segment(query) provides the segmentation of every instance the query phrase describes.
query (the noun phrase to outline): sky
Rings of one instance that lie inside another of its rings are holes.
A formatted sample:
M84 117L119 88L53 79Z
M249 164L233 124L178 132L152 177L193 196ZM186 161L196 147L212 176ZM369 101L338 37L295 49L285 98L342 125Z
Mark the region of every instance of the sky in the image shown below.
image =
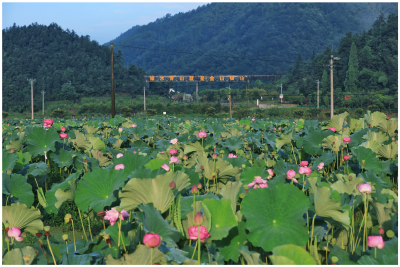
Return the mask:
M136 2L132 1L128 2L68 2L33 2L26 1L22 2L2 2L2 28L11 27L15 22L17 26L27 26L36 22L41 25L48 25L54 22L64 29L74 30L79 36L84 35L89 35L91 40L94 40L101 44L111 41L134 26L139 25L145 25L156 20L157 18L161 18L168 13L172 15L182 12L187 12L209 2Z

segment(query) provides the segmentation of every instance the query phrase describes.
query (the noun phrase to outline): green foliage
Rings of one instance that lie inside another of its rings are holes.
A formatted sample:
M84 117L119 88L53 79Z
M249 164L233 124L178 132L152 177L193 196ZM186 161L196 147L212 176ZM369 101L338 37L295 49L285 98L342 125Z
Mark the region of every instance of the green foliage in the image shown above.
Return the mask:
M216 112L216 109L213 107L211 107L206 110L206 114L208 117L212 117L215 116Z
M304 112L304 110L302 109L297 109L294 111L294 115L298 118L301 118L303 116Z
M367 109L372 112L379 111L381 110L380 107L374 104L373 105L369 105Z
M53 110L53 111L51 116L55 118L64 118L66 116L66 112L64 110L60 109L57 109Z
M121 107L121 112L124 117L131 117L133 115L132 112L132 108L130 107L123 107L122 109Z
M8 116L8 112L6 112L2 111L2 119L6 119Z
M157 111L154 109L148 109L147 108L146 113L148 116L153 116L157 114Z

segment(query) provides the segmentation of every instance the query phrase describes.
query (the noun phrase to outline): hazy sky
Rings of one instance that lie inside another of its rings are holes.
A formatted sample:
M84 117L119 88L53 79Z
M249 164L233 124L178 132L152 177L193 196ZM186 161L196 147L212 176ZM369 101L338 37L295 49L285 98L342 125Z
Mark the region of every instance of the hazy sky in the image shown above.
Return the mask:
M39 3L31 2L2 2L2 29L12 26L14 22L18 26L27 26L36 22L39 24L48 26L53 21L64 29L74 30L79 35L89 35L91 40L96 40L100 45L117 37L122 33L137 25L144 25L164 16L168 13L172 15L182 12L187 12L209 2L132 2L125 2L112 3L102 2L43 2Z

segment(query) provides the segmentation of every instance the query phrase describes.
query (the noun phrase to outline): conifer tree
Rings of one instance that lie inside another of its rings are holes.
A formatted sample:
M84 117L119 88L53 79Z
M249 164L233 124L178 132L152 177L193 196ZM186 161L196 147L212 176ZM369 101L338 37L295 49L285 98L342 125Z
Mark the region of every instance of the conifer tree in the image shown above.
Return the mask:
M329 93L329 82L328 75L326 70L324 70L323 73L321 80L320 95L320 99L322 99L324 104L327 106L330 104L329 99L330 94Z
M346 73L346 78L344 83L345 91L353 93L357 91L357 86L356 84L358 79L359 73L359 65L358 60L357 49L355 44L353 41L351 48L349 58L348 69Z

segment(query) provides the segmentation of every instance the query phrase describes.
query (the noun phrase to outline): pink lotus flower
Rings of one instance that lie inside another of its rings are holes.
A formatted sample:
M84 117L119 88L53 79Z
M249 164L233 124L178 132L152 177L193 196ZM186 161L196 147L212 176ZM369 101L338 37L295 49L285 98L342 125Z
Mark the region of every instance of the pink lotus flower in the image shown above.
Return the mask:
M265 184L259 184L259 188L268 188L268 186L265 182Z
M66 128L64 127L62 127L60 128L61 132L65 132L66 130Z
M189 239L194 240L198 240L198 227L200 227L200 241L203 243L205 243L204 239L206 239L210 237L210 235L207 230L206 227L200 226L193 226L188 229Z
M166 152L164 151L159 152L162 154L163 154Z
M115 166L115 170L125 169L123 168L125 168L123 164L118 164Z
M118 219L119 217L121 220L125 220L125 219L129 218L129 214L127 211L123 210L120 212L119 212L114 208L110 209L112 210L106 211L106 215L104 217L105 220L109 220L112 227Z
M15 153L13 152L15 151L12 147L10 151L11 153Z
M299 166L304 167L308 166L308 161L301 161L299 165Z
M303 167L304 169L304 173L305 171L306 176L309 176L312 172L311 168L307 167Z
M122 153L118 153L116 156L116 158L119 158L123 156L123 154Z
M12 238L13 238L19 242L21 242L25 239L19 235L21 235L21 233L20 229L16 227L12 227L8 232L8 236Z
M132 124L131 127L133 127L133 128L138 126L136 124Z
M380 249L381 249L385 246L385 242L383 240L382 236L368 236L367 246L368 245L370 247L376 247Z
M279 127L278 130L281 130L281 127Z
M59 136L61 139L65 139L68 138L68 134L64 133L60 133L62 134L59 134Z
M51 127L45 123L43 124L43 128L44 128ZM17 128L17 127L16 126L16 128Z
M351 138L349 137L343 137L343 142L346 143L350 143L351 142Z
M161 245L161 237L157 234L147 233L143 238L143 244L148 248L152 248L157 247Z
M345 155L344 158L344 160L348 160L349 159L349 155Z
M18 129L19 127L20 126L16 126L15 129Z
M288 170L286 175L287 179L292 179L296 174L297 173L293 170Z
M207 137L207 133L205 132L199 132L198 135L199 138L203 138Z
M202 224L204 219L202 214L199 212L198 211L194 218L194 224L196 225L200 225Z
M383 235L384 233L384 229L383 228L379 228L379 234Z
M173 155L177 154L177 150L176 149L172 149L168 152L172 155Z
M370 185L368 184L362 184L360 185L359 185L358 189L360 193L364 194L365 193L370 194L372 191L372 189Z
M253 118L252 121L255 121L255 118Z
M300 167L298 171L299 174L301 175L305 174L305 167Z
M165 171L169 171L170 169L170 168L167 164L163 164L162 166L161 164L161 169L162 167Z
M334 128L328 128L332 131L335 132L337 130Z
M229 153L231 154L228 154L228 158L237 158L237 155L232 154L234 153Z
M169 164L173 164L171 163L178 164L179 163L179 159L177 157L173 156L170 158Z
M322 162L318 164L318 171L321 171L324 167L324 163Z
M276 131L276 128L274 128L274 131Z
M196 185L193 185L191 189L191 193L194 194L198 192L198 187L197 189Z
M47 126L48 124L48 127L52 126L53 122L53 120L51 119L44 119L44 122Z
M176 144L178 143L178 139L176 138L175 138L171 140L170 143L175 145Z
M124 128L119 128L118 131L120 133L122 133L123 129Z
M266 170L268 171L269 175L267 179L271 179L273 177L274 173L275 172L271 169Z

